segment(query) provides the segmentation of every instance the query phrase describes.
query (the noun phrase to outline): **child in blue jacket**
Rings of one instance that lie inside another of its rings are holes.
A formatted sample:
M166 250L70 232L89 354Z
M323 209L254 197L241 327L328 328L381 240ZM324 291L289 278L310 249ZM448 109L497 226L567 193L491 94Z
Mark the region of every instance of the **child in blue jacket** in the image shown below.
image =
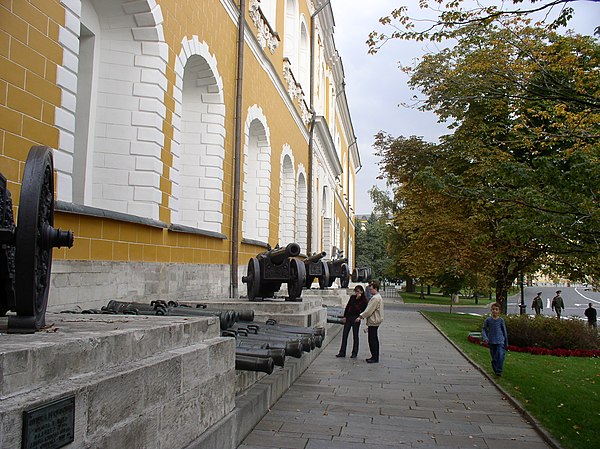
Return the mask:
M493 371L497 376L501 376L502 374L506 350L508 346L508 340L505 322L500 316L500 305L497 303L493 303L491 307L492 316L485 319L482 330L482 339L484 343L488 343L491 355L491 362Z

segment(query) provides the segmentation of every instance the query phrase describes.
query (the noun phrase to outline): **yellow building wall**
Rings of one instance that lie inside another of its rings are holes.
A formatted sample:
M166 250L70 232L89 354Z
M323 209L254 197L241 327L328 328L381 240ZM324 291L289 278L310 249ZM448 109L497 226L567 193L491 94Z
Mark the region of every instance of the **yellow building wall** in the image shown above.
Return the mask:
M11 192L16 217L19 203L19 195L26 158L31 145L44 145L54 148L58 146L58 131L54 126L54 117L55 107L61 104L61 91L56 85L57 65L62 63L62 48L58 41L58 27L64 25L64 10L57 0L24 0L20 1L0 1L0 170L7 179L8 187Z
M168 230L163 228L105 218L56 211L55 227L73 230L76 244L70 249L54 249L56 259L226 264L230 262L233 187L235 90L236 84L237 26L219 1L203 1L200 9L197 0L156 0L162 9L164 37L169 49L167 76L168 85L164 100L167 111L163 126L165 140L161 158L164 165L161 181L162 201L159 211L159 219L168 225L172 221L168 203L171 192L170 171L173 161L171 153L173 133L172 121L174 110L175 61L181 50L183 38L191 39L196 34L201 41L206 41L212 54L217 57L219 74L222 78L224 99L226 110L223 196L223 239ZM54 126L55 108L61 107L61 92L56 83L57 66L62 64L63 50L58 41L59 27L65 25L65 10L58 0L30 0L14 1L0 0L0 143L0 170L7 177L16 214L25 158L31 145L46 145L52 148L58 148L58 129ZM283 147L286 143L292 148L296 173L300 164L308 168L308 142L278 91L247 44L244 50L243 124L249 107L256 104L263 110L270 133L271 155L271 190L269 244L277 243L279 227L280 161ZM283 41L272 54L267 48L265 53L283 80ZM261 248L244 244L240 247L240 262L255 255ZM283 40L284 2L278 7L277 30ZM344 211L335 209L343 229L346 222ZM299 11L310 21L310 13L303 1ZM246 9L246 20L251 30L256 31ZM327 112L331 105L327 91ZM294 107L299 111L298 101L293 100ZM305 92L307 104L309 92Z

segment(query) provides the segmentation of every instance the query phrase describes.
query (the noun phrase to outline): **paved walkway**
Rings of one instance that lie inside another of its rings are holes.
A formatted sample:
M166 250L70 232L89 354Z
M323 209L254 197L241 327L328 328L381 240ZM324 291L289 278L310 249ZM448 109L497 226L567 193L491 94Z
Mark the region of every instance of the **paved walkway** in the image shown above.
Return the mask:
M417 312L386 310L385 322L380 329L381 364L366 364L365 359L369 356L366 334L361 333L361 347L358 359L334 357L340 345L341 333L332 341L240 445L239 449L278 448L328 449L420 448L452 449L463 448L513 449L540 449L549 447L534 429L488 380L476 369Z

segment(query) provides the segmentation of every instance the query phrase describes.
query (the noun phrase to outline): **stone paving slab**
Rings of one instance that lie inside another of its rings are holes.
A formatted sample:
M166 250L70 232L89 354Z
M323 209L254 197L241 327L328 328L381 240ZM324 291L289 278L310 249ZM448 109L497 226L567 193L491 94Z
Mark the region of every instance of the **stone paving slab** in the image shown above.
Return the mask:
M335 357L340 344L341 334L324 350L264 417L238 448L243 449L297 448L308 449L373 449L381 448L440 449L480 448L485 449L546 449L550 447L537 432L483 374L476 369L417 312L386 310L386 320L380 329L381 355L379 364L367 364L364 359L369 356L366 336L361 331L361 351L357 359Z

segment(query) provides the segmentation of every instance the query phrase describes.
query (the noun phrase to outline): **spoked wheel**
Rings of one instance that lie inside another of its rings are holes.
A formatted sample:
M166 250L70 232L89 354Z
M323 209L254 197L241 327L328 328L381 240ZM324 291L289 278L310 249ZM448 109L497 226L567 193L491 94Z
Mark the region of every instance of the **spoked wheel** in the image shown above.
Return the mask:
M301 301L302 290L306 282L306 271L305 266L303 262L297 259L290 259L290 281L287 283L289 300L292 301Z
M251 257L248 263L247 276L242 277L242 282L247 283L247 295L249 300L253 301L258 295L260 287L260 266L257 258Z
M30 151L25 166L21 191L15 242L15 264L16 268L15 287L17 294L15 309L18 316L9 318L9 332L20 333L30 333L44 326L49 289L53 247L73 246L73 234L69 231L61 231L53 228L54 210L54 187L52 151L49 147L33 146Z
M5 233L5 239L0 240L0 316L4 316L6 312L13 309L15 304L14 278L15 268L15 249L12 240L14 233L15 226L12 208L12 201L10 192L7 188L6 179L0 173L0 227Z
M320 289L324 289L328 287L329 286L330 278L329 268L327 263L323 262L322 261L323 273L321 277L319 277L319 285Z
M340 279L341 287L343 288L347 288L349 284L350 278L349 269L348 265L344 263L341 267L341 275Z

